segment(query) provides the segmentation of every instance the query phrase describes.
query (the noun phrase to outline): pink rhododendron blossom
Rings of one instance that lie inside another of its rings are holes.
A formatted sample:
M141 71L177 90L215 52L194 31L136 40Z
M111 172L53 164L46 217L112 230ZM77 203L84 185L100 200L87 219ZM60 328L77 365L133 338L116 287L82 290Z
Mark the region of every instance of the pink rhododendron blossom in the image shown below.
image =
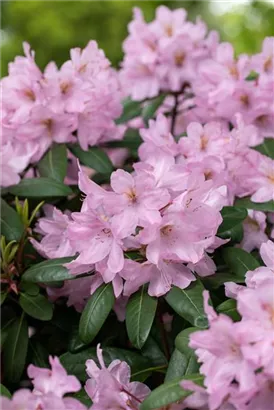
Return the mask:
M34 239L30 239L32 244L40 254L47 258L58 258L68 256L73 256L74 254L67 235L67 230L71 219L70 216L70 212L64 213L57 209L49 205L44 207L45 217L40 218L38 223L35 229L35 231L43 236L43 237L40 243Z
M100 344L97 347L97 355L100 366L99 368L93 359L86 362L86 371L90 378L87 381L85 387L86 391L93 402L92 409L97 410L110 408L109 407L122 409L124 410L139 409L140 404L149 393L150 389L145 385L139 382L130 382L130 368L127 363L119 360L114 360L107 368L105 365Z
M266 215L262 212L258 211L248 210L248 216L243 223L244 233L244 237L240 245L243 249L249 252L256 248L260 248L261 244L267 241L268 238L265 232L266 226Z

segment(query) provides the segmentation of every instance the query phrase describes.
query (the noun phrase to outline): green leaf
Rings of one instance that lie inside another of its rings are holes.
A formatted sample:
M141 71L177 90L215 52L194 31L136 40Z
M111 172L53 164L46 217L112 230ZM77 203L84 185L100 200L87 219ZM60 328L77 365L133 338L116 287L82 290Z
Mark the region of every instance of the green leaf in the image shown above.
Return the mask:
M145 357L149 359L151 364L153 364L153 366L161 366L166 365L166 368L168 363L166 357L163 352L160 348L158 344L152 336L149 336L145 344L141 350L141 354Z
M114 304L115 300L112 285L111 283L100 286L90 298L87 303L83 311L80 319L79 328L79 333L81 340L85 343L90 343L96 336L103 325L111 310Z
M47 368L49 367L49 363L48 358L49 354L45 347L35 339L34 341L32 337L29 341L30 352L31 356L31 363L35 365L36 366L43 368Z
M249 197L244 197L246 198L236 199L235 204L235 206L243 208L257 210L267 212L274 212L274 201L269 201L264 203L252 202Z
M88 408L90 408L92 404L92 402L90 398L86 392L84 388L81 389L81 390L76 393L70 396L78 400L82 403ZM67 397L69 397L68 395Z
M21 238L22 235L24 231L24 226L20 218L20 217L15 210L11 207L1 198L1 234L5 237L7 241L12 241L14 240L18 242Z
M121 116L116 120L116 124L122 124L128 121L141 115L142 111L141 103L138 101L134 101L129 98L128 98L123 101L123 111Z
M262 154L267 156L271 158L272 159L274 159L274 139L270 138L265 138L262 144L252 148L254 149Z
M176 336L175 343L176 348L180 352L182 356L180 362L180 367L181 371L180 375L185 375L194 373L198 372L199 366L194 350L189 347L189 345L190 337L189 339L190 334L200 329L195 328L191 327L193 328L189 328L185 329Z
M202 295L204 288L202 282L199 280L194 281L189 287L185 289L181 289L177 287L173 287L169 293L165 297L167 302L174 310L178 314L189 322L193 325L202 328L206 328L208 324L207 318L204 312L203 305L203 295Z
M143 107L142 112L142 116L144 121L146 125L148 125L148 121L153 118L157 110L162 104L166 97L166 94L162 94L157 97L151 100Z
M54 144L38 164L38 169L41 177L46 177L54 179L58 181L63 182L66 175L67 169L67 150L65 144Z
M245 275L247 271L252 270L250 271L254 270L260 266L259 262L250 254L242 249L233 247L229 247L222 250L222 255L225 262L232 272L236 274L236 275L245 279Z
M11 398L11 393L9 391L4 385L0 384L0 396L4 396L8 398Z
M225 314L230 317L233 321L237 321L241 320L241 317L237 310L237 304L236 300L233 299L229 299L225 301L218 306L217 306L216 310L218 313L222 313Z
M1 292L0 295L0 306L3 304L7 296L7 292Z
M60 357L61 362L69 374L74 375L82 381L86 381L87 377L85 364L88 359L93 359L97 364L98 362L96 352L96 348L91 347L76 353L67 352ZM123 349L108 347L103 348L103 356L107 367L112 361L116 359L127 362L131 369L133 375L146 369L150 368L150 362L146 358L141 356L140 354L133 351Z
M67 268L64 267L63 264L68 263L74 259L71 257L63 257L65 258L60 258L48 260L42 262L31 266L30 268L26 270L22 277L23 280L27 282L40 283L45 283L56 282L66 280L71 280L76 279L74 275L69 274Z
M203 282L206 287L210 289L216 289L222 285L226 282L232 281L236 283L245 283L245 276L241 275L236 275L235 273L227 272L217 272L213 275L208 277L203 278Z
M71 333L70 336L68 346L68 350L73 353L77 352L82 349L88 346L80 339L79 332L79 327L78 325L73 328Z
M51 319L53 315L53 305L47 298L40 294L39 294L35 296L28 295L27 293L21 293L19 299L19 303L23 310L30 316L40 320L45 321L51 320Z
M223 223L219 226L217 234L219 236L226 234L227 232L236 226L240 223L244 221L248 214L246 209L242 208L238 208L233 206L226 206L221 210L221 214L223 218Z
M87 151L82 150L80 146L75 144L69 146L70 151L79 159L82 164L91 168L102 174L110 174L113 170L113 166L108 156L103 150L96 147L89 148Z
M25 282L23 279L20 284L20 291L26 292L29 295L34 296L38 295L40 289L39 286L31 282Z
M150 394L142 403L139 410L151 410L164 408L164 407L177 402L184 399L191 394L191 391L183 389L179 384L182 380L182 377L167 382L153 390ZM195 374L184 377L184 380L190 380L197 384L201 385L203 381L203 377L199 374Z
M71 188L63 183L51 178L39 177L41 178L25 179L21 180L19 184L9 187L9 192L14 195L23 197L32 198L60 197L67 196L73 193L72 192Z
M198 371L199 367L197 360L194 356L194 351L192 357L191 355L191 359L186 358L186 356L176 349L174 349L170 359L167 371L165 378L165 382L169 382L180 377L181 379L186 375L192 374L194 372Z
M128 128L125 133L122 140L118 141L112 141L107 144L108 147L117 148L128 148L132 154L136 155L139 147L143 141L141 137L138 129Z
M131 342L136 348L141 349L146 341L148 337L155 316L157 305L157 299L153 298L147 294L147 288L144 284L141 289L132 296L129 301L126 308L126 326L129 338Z
M26 359L28 344L28 325L23 313L20 318L16 319L11 326L9 330L7 338L5 342L4 355L4 366L3 364L5 378L8 382L13 383L17 383L20 379L22 373L24 369Z
M249 73L249 75L244 79L247 81L254 81L258 79L259 75L258 73L253 70Z

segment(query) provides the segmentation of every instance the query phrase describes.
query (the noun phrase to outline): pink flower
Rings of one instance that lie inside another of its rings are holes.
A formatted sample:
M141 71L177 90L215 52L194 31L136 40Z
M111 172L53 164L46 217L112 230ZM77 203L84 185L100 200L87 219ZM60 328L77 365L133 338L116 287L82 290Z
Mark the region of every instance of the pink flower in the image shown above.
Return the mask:
M68 236L68 230L69 224L71 220L69 212L63 213L55 207L49 205L45 205L44 209L46 216L39 219L36 227L35 231L43 236L43 237L40 243L31 237L30 241L37 251L43 256L50 259L54 258L58 258L68 256L73 256L74 252L71 246Z
M255 202L266 202L274 199L274 161L264 155L260 155L258 158L259 162L259 166L257 170L257 175L250 178L248 182L253 185L253 194L250 199Z
M243 249L249 252L256 248L260 248L261 244L267 241L267 236L265 232L266 226L266 215L262 212L258 211L248 210L248 214L247 218L243 222L244 233L244 237L240 245Z
M28 375L32 380L34 387L34 394L41 395L51 393L58 397L62 398L66 393L71 392L76 392L81 389L81 385L75 376L69 376L61 364L58 358L49 356L49 361L51 366L51 370L44 368L40 368L33 365L29 365L28 370Z
M114 360L107 368L105 365L100 344L97 347L97 357L101 367L100 369L93 360L88 360L86 363L87 372L90 378L87 381L85 387L86 391L93 402L93 408L97 410L103 410L111 407L123 410L139 409L141 403L149 393L150 389L144 384L137 382L130 382L130 369L127 363L119 360Z

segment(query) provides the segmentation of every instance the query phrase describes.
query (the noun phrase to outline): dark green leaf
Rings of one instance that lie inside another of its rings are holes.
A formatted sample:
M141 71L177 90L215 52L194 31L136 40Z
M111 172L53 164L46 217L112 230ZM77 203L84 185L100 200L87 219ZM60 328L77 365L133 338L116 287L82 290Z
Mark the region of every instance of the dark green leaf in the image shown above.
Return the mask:
M0 295L0 307L2 305L5 300L7 296L7 292L1 292Z
M68 347L68 350L73 353L77 352L82 349L86 347L86 344L80 339L79 332L79 326L75 326L72 330L72 331L70 335Z
M24 226L20 218L20 217L15 210L11 207L1 198L1 235L3 235L6 239L8 241L16 240L18 243L24 231Z
M103 325L111 310L114 304L115 300L113 290L111 283L105 284L99 287L92 296L91 296L82 313L79 325L79 334L81 339L84 343L88 343L92 341L99 331Z
M177 287L173 287L169 293L164 297L168 303L174 310L177 313L182 317L191 323L191 324L200 328L206 328L208 324L206 315L205 315L203 307L203 295L202 295L204 288L202 282L199 280L195 280L189 287L185 289L181 289Z
M236 283L244 283L245 281L245 277L241 275L236 275L235 273L227 272L216 272L215 274L208 277L203 278L203 282L206 287L207 288L212 289L216 289L222 285L226 282L232 281Z
M265 138L262 144L252 148L254 149L262 154L267 156L271 158L272 159L274 159L274 139L270 138Z
M242 223L239 224L234 226L223 233L217 235L223 239L230 239L230 243L235 242L240 243L243 238L244 232Z
M127 98L127 99L123 101L123 111L121 116L116 120L116 124L122 124L129 121L130 120L141 115L142 111L141 103L138 101L134 101L129 98Z
M20 305L25 312L32 317L43 321L47 321L51 319L53 315L53 304L44 296L40 294L39 294L35 296L28 295L27 293L21 293L20 296L19 301Z
M141 349L146 341L150 331L154 318L156 312L157 304L157 299L153 298L147 294L147 288L144 284L141 289L132 296L129 301L126 308L126 326L129 338L131 342L136 348Z
M46 177L54 179L63 182L66 175L67 169L67 150L65 144L54 144L38 164L39 174L40 172L41 177Z
M32 337L29 341L30 352L31 356L31 363L38 367L45 368L49 367L49 363L48 358L49 354L45 347L35 339L34 341Z
M160 366L167 365L167 361L166 357L155 340L152 336L149 336L145 344L141 350L141 354L145 357L149 359L151 364L153 364L153 366Z
M57 197L61 197L71 195L72 191L70 187L54 179L50 178L40 177L42 178L25 179L21 180L21 181L18 185L14 185L9 188L9 192L14 195L29 198L36 198Z
M153 390L147 398L143 402L140 407L140 410L151 410L164 408L164 407L177 402L184 399L191 394L191 391L183 389L179 384L182 380L182 376L169 382L167 382ZM203 381L203 377L199 374L195 374L184 377L184 380L191 380L196 384L201 385Z
M113 166L108 156L103 150L96 147L89 148L87 151L82 150L80 146L75 144L69 146L70 151L79 159L82 164L91 168L102 174L110 174L113 170Z
M247 81L253 81L258 79L259 75L258 73L253 70L249 73L249 75L244 79Z
M183 378L183 376L191 374L198 371L199 367L197 360L193 350L191 355L190 353L187 354L182 354L178 349L174 349L170 359L167 371L165 378L165 383L175 379L179 377Z
M236 300L232 299L228 299L219 305L216 309L217 312L225 314L233 319L233 321L237 321L241 320L241 317L237 310L237 304Z
M247 271L255 269L260 266L259 262L250 254L242 249L233 247L229 247L222 250L222 255L226 264L231 270L234 273L238 276L244 279Z
M151 100L146 104L142 110L142 116L145 123L147 126L149 119L153 118L157 110L162 104L166 97L166 95L165 94L161 94L161 95Z
M247 197L245 198L237 199L235 202L235 206L248 209L258 210L266 212L274 212L274 201L269 201L264 203L252 202L249 197Z
M189 345L190 337L189 339L190 334L200 329L195 328L191 327L193 328L188 328L183 330L183 331L178 334L175 340L175 345L178 350L181 354L182 355L180 363L181 372L180 375L184 375L191 374L197 372L198 372L199 366L196 355L195 356L194 350L189 347Z
M78 400L82 403L88 408L90 408L92 404L92 402L90 398L86 392L84 388L83 388L78 392L70 396Z
M222 234L224 234L232 228L236 226L240 223L244 221L248 214L246 209L242 208L239 208L231 206L226 206L221 210L221 214L223 218L223 223L219 226L217 234L219 236Z
M22 277L24 281L28 282L39 283L47 283L60 281L67 280L71 280L75 279L75 276L68 273L68 270L62 264L68 263L74 259L70 257L63 257L65 258L60 258L48 260L31 266L30 268L26 270Z
M9 391L4 385L0 384L0 396L4 396L8 398L10 398L11 397L11 393Z
M85 350L81 351L77 353L72 353L68 352L64 354L60 357L61 362L69 374L72 374L79 378L81 381L85 381L87 379L86 368L85 362L89 359L93 359L98 363L96 352L96 348L92 347ZM105 362L107 366L114 360L116 359L127 362L131 369L133 375L146 369L150 368L150 362L144 357L137 353L133 351L116 348L106 347L103 350L103 355Z
M26 282L22 280L20 284L20 291L22 291L28 294L29 295L34 296L38 295L40 289L39 286L34 283L30 282Z
M130 150L131 154L137 154L137 151L139 147L143 141L141 137L140 136L139 130L137 129L128 128L125 133L122 140L118 141L113 141L108 143L106 146L115 148L120 147L127 148Z
M20 318L16 319L11 326L9 330L7 338L5 343L4 354L4 366L3 364L5 378L8 382L15 383L19 381L25 365L27 351L28 345L28 325L23 313Z

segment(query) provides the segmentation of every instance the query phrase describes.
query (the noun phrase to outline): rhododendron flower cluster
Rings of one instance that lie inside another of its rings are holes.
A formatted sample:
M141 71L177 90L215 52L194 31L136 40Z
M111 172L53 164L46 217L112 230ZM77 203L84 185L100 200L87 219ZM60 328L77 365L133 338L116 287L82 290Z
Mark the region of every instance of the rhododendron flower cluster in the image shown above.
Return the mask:
M2 137L1 150L1 163L4 171L1 185L6 186L18 183L20 179L19 175L29 164L36 163L44 154L53 142L60 143L78 142L85 151L89 147L106 141L122 138L124 127L115 125L114 120L121 114L122 108L118 81L116 72L110 67L110 63L94 41L90 41L85 49L73 48L70 53L71 59L64 63L59 70L54 62L49 63L43 73L37 66L34 59L34 53L30 48L29 44L24 43L25 57L17 57L9 66L9 75L1 80L3 95Z
M2 311L1 344L3 363L1 378L1 405L4 410L196 410L270 410L273 403L274 371L273 367L274 257L274 110L273 99L274 91L273 38L266 37L258 54L234 56L233 45L220 42L217 32L209 32L201 18L191 23L183 9L172 10L160 5L153 22L145 22L141 10L135 9L128 36L123 43L124 58L117 72L92 39L83 51L77 48L70 50L70 59L59 68L52 61L41 71L28 44L24 43L25 57L17 57L9 66L9 75L1 80L3 94L2 136L0 154L2 171L1 224L1 299Z

